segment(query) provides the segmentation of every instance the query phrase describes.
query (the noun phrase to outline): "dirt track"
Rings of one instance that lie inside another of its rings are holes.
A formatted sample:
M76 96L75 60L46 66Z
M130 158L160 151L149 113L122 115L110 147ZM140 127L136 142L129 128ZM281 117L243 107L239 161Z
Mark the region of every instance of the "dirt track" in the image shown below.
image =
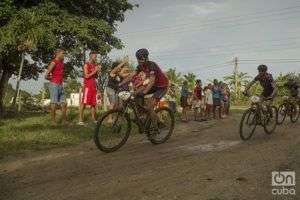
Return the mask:
M274 135L266 136L260 127L250 142L241 142L237 132L240 115L225 120L202 123L192 122L188 124L177 124L176 130L170 141L162 145L154 146L144 140L142 136L131 137L125 146L115 153L105 154L98 151L92 141L75 147L41 152L29 152L24 155L9 157L0 160L0 199L28 199L32 200L55 199L81 199L154 200L158 199L167 200L171 199L222 200L254 200L287 199L281 196L277 198L271 194L271 172L279 170L294 170L300 174L300 130L300 124L293 124L287 123L278 128ZM289 199L298 199L294 196L289 196Z

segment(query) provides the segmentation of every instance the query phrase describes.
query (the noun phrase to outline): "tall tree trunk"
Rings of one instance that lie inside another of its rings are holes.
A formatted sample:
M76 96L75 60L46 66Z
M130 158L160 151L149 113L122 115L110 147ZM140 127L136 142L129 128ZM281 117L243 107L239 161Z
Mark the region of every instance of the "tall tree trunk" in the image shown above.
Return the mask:
M3 70L1 74L0 81L0 117L2 117L4 113L4 107L3 103L5 94L8 81L12 74L8 71L7 70Z

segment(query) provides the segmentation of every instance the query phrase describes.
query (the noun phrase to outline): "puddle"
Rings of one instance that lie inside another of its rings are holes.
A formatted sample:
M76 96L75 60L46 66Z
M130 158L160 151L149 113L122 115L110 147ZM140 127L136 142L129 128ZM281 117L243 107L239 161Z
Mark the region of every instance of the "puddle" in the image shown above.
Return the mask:
M187 145L179 147L181 149L192 152L217 152L225 150L230 148L231 147L235 146L241 143L241 141L222 141L218 143L205 144L195 145Z

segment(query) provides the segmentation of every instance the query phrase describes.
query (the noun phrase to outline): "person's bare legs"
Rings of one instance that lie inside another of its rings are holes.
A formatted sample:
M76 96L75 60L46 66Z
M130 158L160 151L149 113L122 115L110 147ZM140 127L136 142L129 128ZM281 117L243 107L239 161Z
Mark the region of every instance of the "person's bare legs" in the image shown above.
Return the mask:
M62 113L62 121L61 122L63 126L66 122L66 119L67 105L66 103L62 103L61 105Z
M85 105L84 104L80 104L79 113L79 123L82 123L84 120L84 113Z
M55 103L51 103L50 105L51 119L51 125L55 126L56 124L56 104Z
M96 106L91 106L91 115L93 120L96 121L97 121L96 116Z

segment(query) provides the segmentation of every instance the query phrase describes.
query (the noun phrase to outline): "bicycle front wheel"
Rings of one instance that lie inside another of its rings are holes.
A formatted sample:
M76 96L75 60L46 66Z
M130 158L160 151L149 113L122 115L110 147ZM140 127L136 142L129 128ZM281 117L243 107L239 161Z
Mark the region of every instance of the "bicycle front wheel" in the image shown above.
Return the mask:
M129 117L128 114L121 112L123 111L117 110L112 110L107 112L102 115L97 123L95 130L94 139L94 141L98 149L106 153L108 153L113 152L117 150L125 144L128 138L131 131L131 122Z
M274 106L272 106L271 109L271 111L269 111L265 114L264 114L263 118L264 122L263 121L264 127L263 125L266 134L272 134L275 130L277 126L278 112L276 107Z
M151 121L148 126L147 135L151 143L156 144L161 144L165 142L169 139L172 134L174 130L175 122L175 118L173 113L170 109L166 107L163 107L156 110L157 117L158 119L157 126L154 126L154 125Z
M250 139L254 133L257 126L257 121L258 116L255 110L251 109L249 109L245 111L242 117L240 124L240 129L239 134L240 132L240 138L245 141Z
M283 123L285 120L287 113L287 108L286 104L281 104L278 109L278 111L277 124L279 125L283 124Z
M300 114L300 106L297 102L297 104L292 104L291 106L291 110L290 119L292 123L296 123L298 121Z

